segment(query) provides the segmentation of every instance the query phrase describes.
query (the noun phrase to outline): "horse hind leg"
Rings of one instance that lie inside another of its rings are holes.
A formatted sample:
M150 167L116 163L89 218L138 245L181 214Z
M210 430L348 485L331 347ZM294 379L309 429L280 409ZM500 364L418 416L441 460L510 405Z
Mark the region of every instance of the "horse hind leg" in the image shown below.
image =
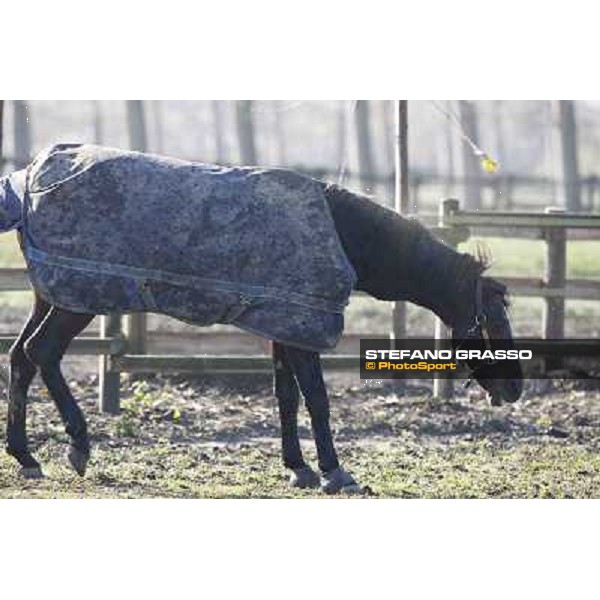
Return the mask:
M28 389L36 373L36 368L26 355L24 351L24 343L31 336L50 310L50 306L36 294L30 315L23 329L10 350L9 357L8 402L9 400L6 436L6 451L20 463L21 469L20 473L27 478L41 478L43 474L39 464L29 451L26 432L26 406Z
M297 428L297 419L300 395L294 376L292 368L287 358L284 346L274 341L273 346L274 390L278 403L282 441L282 455L284 466L292 471L290 478L290 486L302 489L319 487L319 477L304 460L300 446Z
M321 486L324 492L333 494L341 491L347 493L358 493L363 490L350 474L340 467L333 440L330 424L329 400L323 376L319 354L317 353L286 346L286 353L306 402L309 413L318 456L319 467L322 473Z
M60 363L72 339L82 331L93 319L93 315L75 313L52 306L47 316L35 332L25 343L24 349L31 362L39 368L41 377L55 403L71 441L67 453L67 457L71 465L80 476L84 476L90 453L90 448L85 418L70 390L61 371Z

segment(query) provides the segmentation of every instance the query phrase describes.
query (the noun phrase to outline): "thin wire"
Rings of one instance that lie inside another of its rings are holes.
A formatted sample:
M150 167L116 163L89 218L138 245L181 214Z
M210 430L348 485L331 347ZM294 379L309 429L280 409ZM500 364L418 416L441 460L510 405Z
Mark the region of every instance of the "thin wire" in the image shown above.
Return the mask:
M466 134L458 116L450 109L446 108L433 99L429 102L448 119L454 126L463 140L471 147L475 155L480 156L484 156L487 154L480 149L474 141Z

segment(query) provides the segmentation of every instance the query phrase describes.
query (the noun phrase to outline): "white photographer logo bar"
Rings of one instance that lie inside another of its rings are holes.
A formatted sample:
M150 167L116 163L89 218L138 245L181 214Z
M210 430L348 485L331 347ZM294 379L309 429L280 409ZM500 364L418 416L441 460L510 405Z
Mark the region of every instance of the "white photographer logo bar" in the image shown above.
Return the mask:
M413 350L367 349L365 352L365 359L370 361L381 360L407 360L411 361L420 360L449 361L447 360L492 360L496 361L505 360L533 360L533 354L531 350L522 349L522 350L511 349L483 350L459 349L453 352L452 350Z

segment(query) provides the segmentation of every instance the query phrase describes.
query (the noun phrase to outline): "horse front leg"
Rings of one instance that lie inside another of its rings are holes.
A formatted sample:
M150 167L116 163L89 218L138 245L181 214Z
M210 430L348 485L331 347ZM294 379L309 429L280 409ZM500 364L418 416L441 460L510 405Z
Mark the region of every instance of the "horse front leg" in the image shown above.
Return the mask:
M34 332L41 323L50 309L50 305L35 293L33 306L29 317L23 329L10 350L8 397L9 402L6 435L6 451L21 464L21 474L28 478L38 478L43 476L40 465L29 452L26 430L27 392L36 373L36 368L26 355L24 351L24 343Z
M297 426L297 419L300 395L294 376L292 368L286 355L285 347L275 341L272 346L274 370L274 392L278 402L282 440L282 455L284 466L292 471L290 478L290 485L301 489L319 487L319 477L305 461L303 457L299 441Z
M340 467L331 432L330 423L329 399L323 377L319 354L314 352L299 349L287 346L286 353L306 402L310 417L317 450L319 468L322 474L321 487L327 493L336 493L340 491L351 493L361 492L361 488L350 474Z
M53 306L43 322L25 343L24 350L31 362L39 367L41 376L59 412L67 433L71 439L67 457L71 465L80 476L84 475L89 458L90 448L85 418L72 395L61 371L60 363L72 339L82 331L93 320L93 315L74 313Z

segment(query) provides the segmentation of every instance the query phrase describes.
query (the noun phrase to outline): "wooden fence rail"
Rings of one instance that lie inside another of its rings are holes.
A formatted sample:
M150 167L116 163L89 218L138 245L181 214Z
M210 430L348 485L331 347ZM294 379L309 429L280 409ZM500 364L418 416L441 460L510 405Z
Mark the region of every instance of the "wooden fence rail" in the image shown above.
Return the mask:
M592 230L596 233L600 232L600 214L570 214L549 209L544 213L491 212L483 211L461 211L457 200L445 200L441 202L437 226L430 229L450 245L455 246L469 238L472 231L504 231L507 237L522 237L519 232L534 231L536 236L546 241L546 264L543 278L511 277L501 278L513 295L544 298L546 306L542 331L545 339L559 339L563 337L565 315L564 310L565 299L600 300L600 280L566 279L566 249L569 230ZM173 355L133 353L131 341L124 332L123 320L118 314L101 318L99 337L82 337L75 339L70 349L71 354L99 355L99 400L101 410L111 413L119 412L119 381L121 372L250 373L263 372L271 369L271 358L264 355ZM0 269L0 292L28 290L29 283L25 269ZM330 369L358 369L359 359L358 355L332 354L323 356L323 364ZM598 353L598 344L567 344L564 348L565 355ZM434 390L437 396L452 395L452 381L447 379L440 379L435 382ZM6 353L16 338L12 336L0 336L0 353ZM439 323L436 327L436 337L440 338L448 334ZM539 352L544 352L544 341L539 341ZM368 333L362 337L374 337Z

